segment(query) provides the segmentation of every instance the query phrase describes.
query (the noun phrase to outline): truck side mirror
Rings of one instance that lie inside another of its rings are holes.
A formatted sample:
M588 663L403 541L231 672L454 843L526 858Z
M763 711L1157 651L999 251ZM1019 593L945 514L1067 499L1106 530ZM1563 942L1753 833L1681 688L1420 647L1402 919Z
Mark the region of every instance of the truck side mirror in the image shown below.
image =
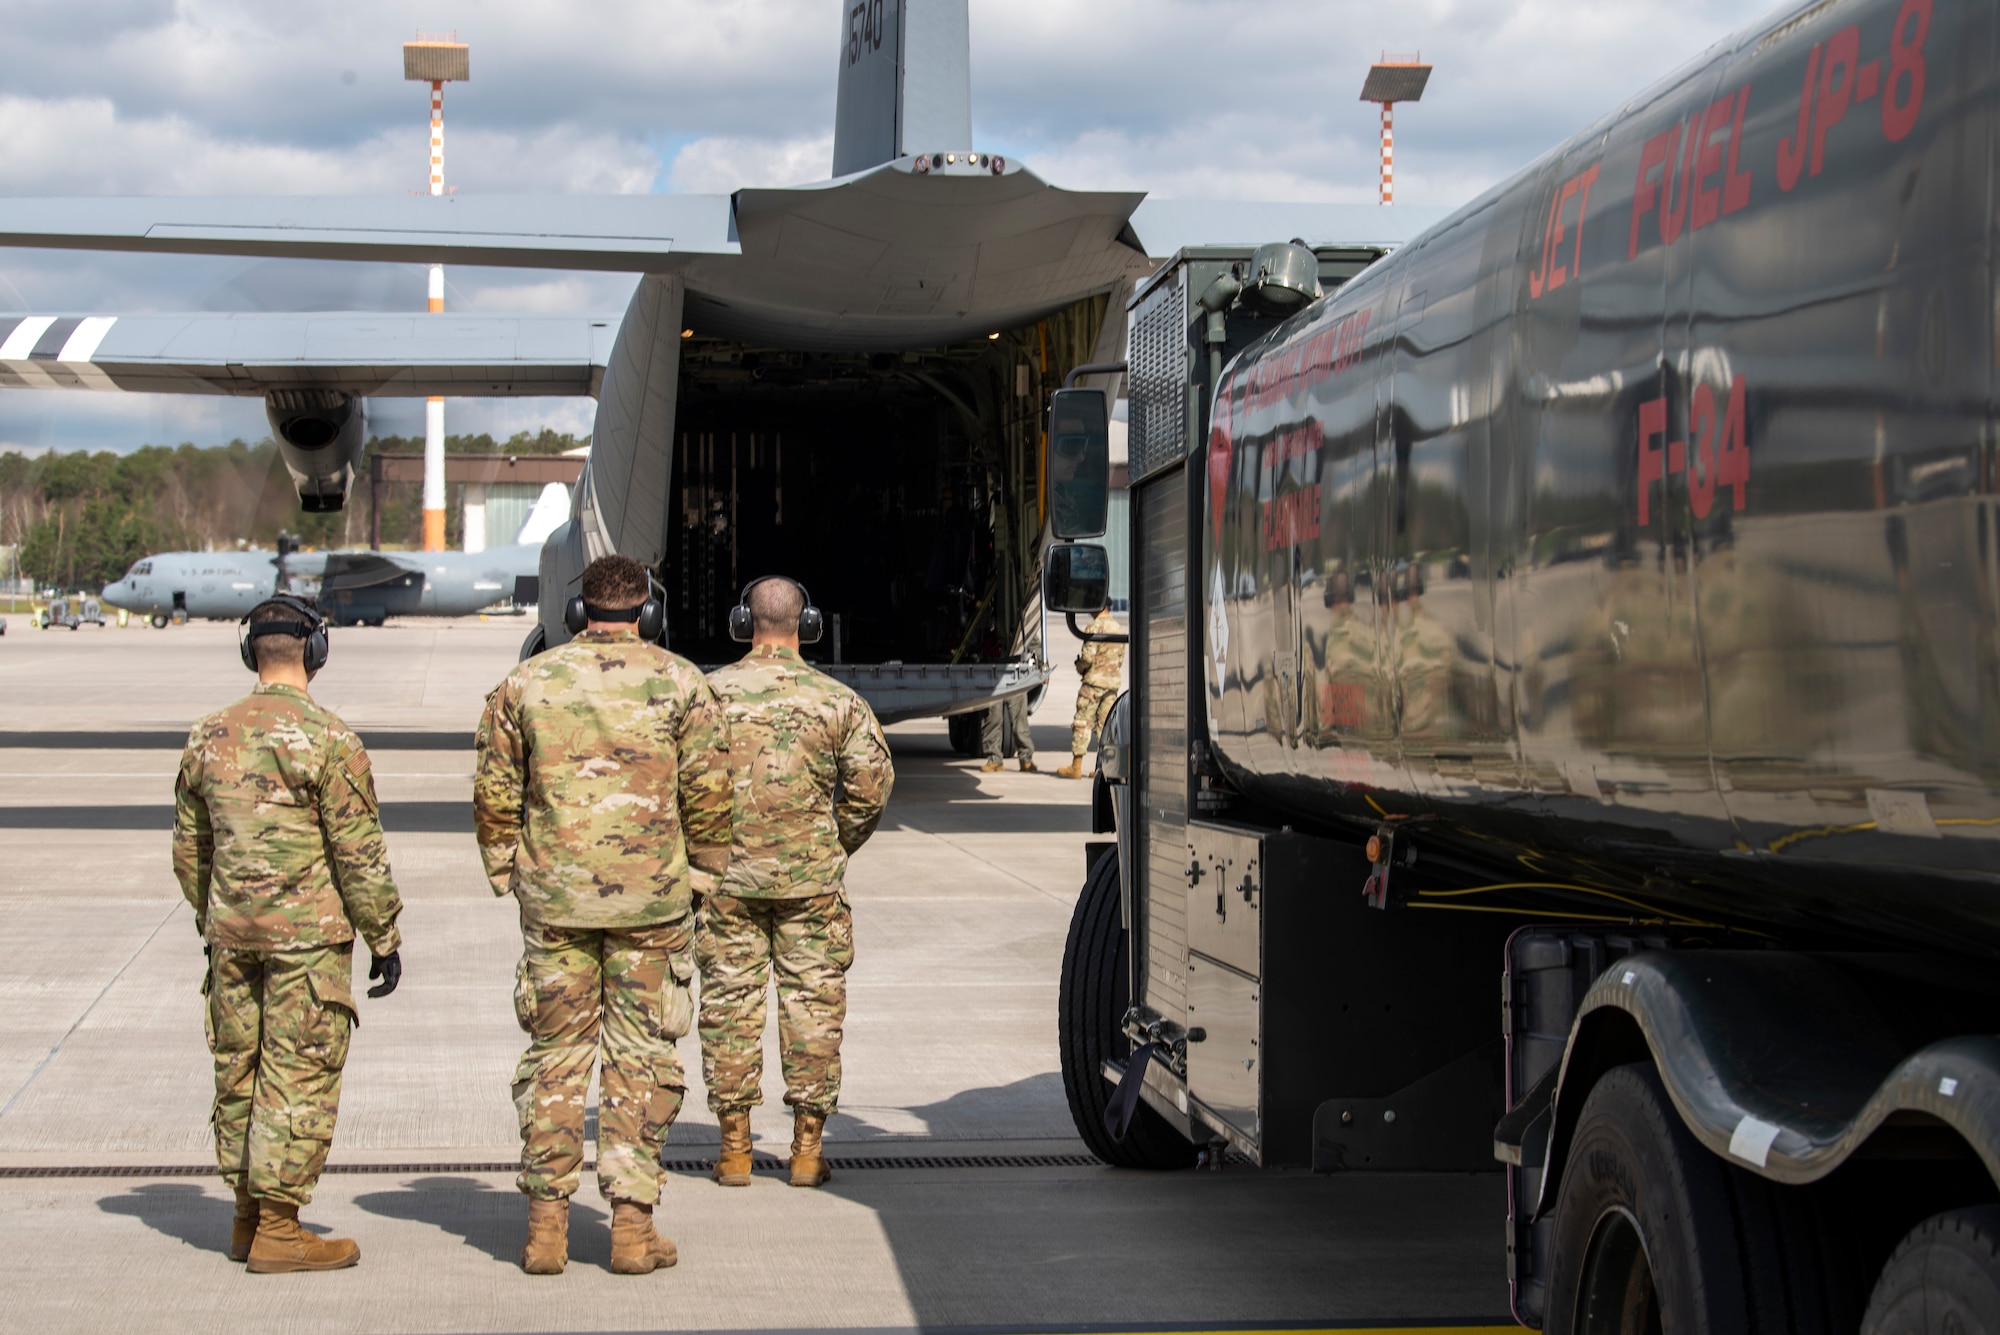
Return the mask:
M1062 540L1100 537L1106 532L1109 483L1109 414L1106 394L1102 389L1068 389L1055 390L1051 401L1049 435L1050 516L1053 536Z
M1067 613L1098 613L1108 604L1110 579L1109 558L1105 548L1095 544L1067 543L1050 545L1044 556L1044 604L1049 610Z

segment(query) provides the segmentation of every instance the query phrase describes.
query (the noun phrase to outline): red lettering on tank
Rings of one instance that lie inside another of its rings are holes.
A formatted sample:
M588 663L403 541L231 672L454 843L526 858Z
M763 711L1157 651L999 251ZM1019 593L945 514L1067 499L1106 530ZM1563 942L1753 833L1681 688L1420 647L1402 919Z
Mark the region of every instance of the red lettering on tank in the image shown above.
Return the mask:
M1826 137L1847 112L1853 91L1854 71L1859 55L1859 25L1850 25L1831 35L1826 44L1826 56L1822 62L1816 96L1808 175L1817 176L1822 171Z
M1746 84L1739 91L1736 97L1724 179L1722 212L1725 217L1743 208L1749 203L1751 185L1751 173L1739 171L1739 154L1742 143L1744 122L1750 95L1750 85Z
M1669 170L1678 140L1679 128L1678 124L1648 140L1642 147L1636 184L1634 190L1628 249L1628 260L1636 257L1639 251L1639 232L1641 220L1646 213L1655 209L1660 185L1652 176L1656 169Z
M1261 504L1263 547L1267 552L1295 546L1305 541L1319 539L1319 517L1320 485L1316 483L1278 496Z
M1653 441L1665 433L1667 420L1667 400L1663 397L1641 403L1638 412L1638 522L1642 528L1650 522L1650 498L1653 485L1664 481L1665 475L1661 450Z
M1318 685L1318 721L1322 727L1357 729L1364 725L1365 713L1365 689L1357 683L1323 682Z
M1531 270L1528 276L1530 299L1538 299L1547 291L1553 291L1580 276L1581 248L1590 188L1599 174L1599 164L1593 165L1569 178L1551 192L1551 201L1538 268ZM1571 198L1577 199L1575 215L1575 239L1570 256L1563 258L1560 253L1567 232L1564 217Z
M1881 62L1879 58L1862 65L1856 73L1854 101L1858 103L1872 99L1879 91L1880 85Z
M1933 0L1905 0L1891 28L1890 68L1881 108L1881 125L1888 142L1900 142L1913 128L1920 112L1925 90L1926 72L1923 48L1932 16Z
M1689 209L1694 165L1700 142L1699 128L1702 116L1698 113L1687 122L1682 151L1677 155L1678 167L1673 159L1669 161L1661 203L1657 212L1661 243L1671 246L1682 232ZM1681 127L1676 125L1674 133L1681 136Z
M1573 277L1580 277L1581 251L1583 236L1583 222L1587 213L1590 188L1599 175L1599 164L1594 163L1576 178L1580 185L1577 219L1577 231L1571 272Z
M1689 228L1696 231L1721 217L1722 190L1719 185L1704 184L1723 169L1724 145L1714 137L1719 132L1729 132L1737 95L1733 94L1711 103L1701 118L1696 155Z
M1739 374L1733 377L1728 405L1724 415L1723 438L1717 465L1717 481L1733 490L1733 510L1740 511L1745 508L1750 465L1746 420L1747 414L1747 381L1744 375Z
M1813 98L1823 46L1816 43L1809 52L1793 135L1780 141L1777 152L1777 177L1781 191L1789 192L1795 187L1805 164L1813 114Z
M1216 538L1220 538L1226 506L1233 451L1230 430L1230 395L1224 394L1221 399L1211 433L1208 463L1212 531Z
M1725 407L1718 413L1714 388L1705 381L1694 388L1689 409L1689 439L1666 442L1664 450L1655 442L1668 432L1668 402L1663 396L1640 404L1638 411L1638 523L1642 528L1650 524L1652 489L1658 483L1664 491L1674 473L1686 477L1690 507L1695 518L1704 519L1711 513L1719 486L1732 491L1732 510L1745 509L1749 476L1746 376L1737 375L1732 378Z

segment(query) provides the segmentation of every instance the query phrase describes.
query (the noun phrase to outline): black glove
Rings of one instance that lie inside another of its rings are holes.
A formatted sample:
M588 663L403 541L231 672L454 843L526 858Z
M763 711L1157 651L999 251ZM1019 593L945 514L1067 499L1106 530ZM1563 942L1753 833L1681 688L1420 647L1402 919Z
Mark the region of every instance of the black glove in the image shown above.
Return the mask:
M371 998L386 997L398 988L402 972L399 951L393 951L384 956L372 957L369 975L370 979L382 979L379 984L368 989L366 994Z

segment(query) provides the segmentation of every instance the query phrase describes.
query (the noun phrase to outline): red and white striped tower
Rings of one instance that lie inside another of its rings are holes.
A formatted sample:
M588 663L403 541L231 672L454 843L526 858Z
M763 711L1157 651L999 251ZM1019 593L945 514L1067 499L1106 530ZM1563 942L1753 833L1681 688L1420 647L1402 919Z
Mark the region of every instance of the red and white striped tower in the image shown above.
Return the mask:
M469 46L456 40L456 34L428 34L418 32L416 40L403 45L406 80L428 82L431 88L430 147L428 193L435 197L444 195L442 95L445 82L469 80ZM431 396L426 405L425 471L423 505L425 551L444 550L446 528L444 399ZM439 314L443 311L444 273L442 264L432 264L428 276L428 311Z
M1393 106L1396 102L1420 100L1433 67L1421 62L1420 54L1394 57L1385 52L1380 61L1372 65L1359 100L1378 102L1381 108L1380 204L1387 206L1393 203Z

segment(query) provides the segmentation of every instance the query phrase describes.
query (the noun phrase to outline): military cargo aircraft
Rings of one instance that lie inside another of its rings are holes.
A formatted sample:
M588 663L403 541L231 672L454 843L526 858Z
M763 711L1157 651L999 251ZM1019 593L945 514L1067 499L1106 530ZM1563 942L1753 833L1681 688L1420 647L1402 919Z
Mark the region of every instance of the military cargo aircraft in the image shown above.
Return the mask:
M32 199L0 200L0 245L635 272L643 275L621 322L582 317L205 315L136 318L35 316L0 334L0 385L260 395L306 510L340 509L360 458L363 395L596 394L593 453L569 518L543 549L541 619L524 652L567 639L559 611L591 557L618 551L655 568L668 592L668 641L701 663L734 658L725 619L745 580L777 570L805 576L829 626L822 666L859 690L885 719L961 713L1038 688L1047 678L1038 585L1046 512L1041 413L1048 394L1079 367L1121 360L1126 292L1164 257L1191 245L1296 237L1313 242L1329 289L1441 216L1441 209L1148 200L1142 193L1063 190L974 138L967 0L870 0L840 5L833 179L791 188L744 188L728 196ZM1080 382L1116 388L1117 372Z
M391 616L466 616L507 601L521 607L538 602L538 567L543 540L566 521L570 504L567 487L549 482L512 545L477 552L277 551L169 552L137 561L123 579L106 586L100 597L107 604L150 619L159 628L178 618L236 619L278 591L314 595L334 625L380 625Z

